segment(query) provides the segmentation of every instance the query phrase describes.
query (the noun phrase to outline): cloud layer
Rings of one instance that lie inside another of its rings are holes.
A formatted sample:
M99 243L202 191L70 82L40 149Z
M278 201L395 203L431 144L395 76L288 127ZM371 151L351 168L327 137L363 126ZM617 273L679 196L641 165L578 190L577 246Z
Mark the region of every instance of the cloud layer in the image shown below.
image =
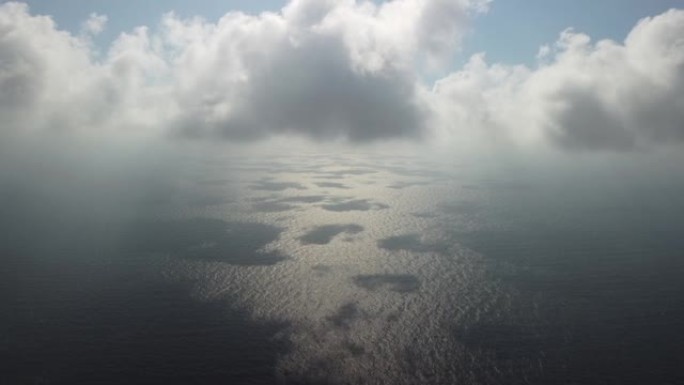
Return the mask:
M355 141L401 136L421 136L429 109L418 96L415 69L419 59L424 57L431 62L440 60L457 46L466 29L468 15L482 10L486 2L478 0L446 1L399 0L376 5L370 2L297 0L290 3L279 13L265 13L255 16L235 12L227 14L214 24L200 19L182 20L171 14L165 15L159 28L153 32L145 26L121 35L105 53L98 54L85 37L77 37L58 29L49 17L31 15L25 4L7 3L0 7L0 55L3 59L0 86L3 90L0 107L12 130L43 129L55 130L65 127L165 130L177 135L252 139L280 133L295 133L317 138L345 138ZM107 18L94 14L84 25L85 35L101 31ZM446 20L446 16L457 18L453 23Z
M553 46L540 49L538 68L531 69L523 66L508 66L497 64L487 64L483 54L472 57L463 70L452 74L438 82L434 88L435 98L441 105L443 117L467 128L480 127L488 136L493 133L519 140L547 140L570 149L603 149L622 150L664 143L681 143L684 138L684 10L671 10L658 16L641 20L622 43L606 40L593 43L589 36L569 30L564 31Z
M640 21L623 42L605 41L592 42L588 35L566 29L555 44L542 48L535 68L487 63L484 54L474 55L463 68L429 86L421 79L433 69L446 65L468 31L470 17L487 10L488 0L397 0L379 3L341 0L293 0L279 12L252 15L232 11L214 23L199 19L181 19L172 14L165 15L157 28L140 27L119 37L105 52L95 48L89 38L106 27L107 16L93 14L84 24L79 37L58 29L50 17L32 15L25 4L11 2L0 5L0 113L3 119L1 134L7 144L11 138L67 132L96 137L126 133L151 137L162 135L225 139L236 141L291 134L317 139L345 139L355 142L443 135L459 140L502 141L506 143L550 142L569 149L630 149L665 143L682 143L684 134L684 10L674 10Z

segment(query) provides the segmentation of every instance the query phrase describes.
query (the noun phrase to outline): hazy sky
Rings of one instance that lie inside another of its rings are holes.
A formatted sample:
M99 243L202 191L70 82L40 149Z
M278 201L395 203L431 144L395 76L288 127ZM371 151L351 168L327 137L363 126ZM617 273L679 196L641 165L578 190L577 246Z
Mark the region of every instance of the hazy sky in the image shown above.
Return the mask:
M573 150L628 150L677 145L684 139L684 14L681 1L578 1L398 0L379 2L345 0L239 1L37 1L4 3L0 5L0 90L0 112L3 116L3 134L13 138L43 133L103 137L124 132L147 137L189 138L243 142L275 137L299 137L322 141L339 140L355 143L375 143L388 139L525 146L547 146Z

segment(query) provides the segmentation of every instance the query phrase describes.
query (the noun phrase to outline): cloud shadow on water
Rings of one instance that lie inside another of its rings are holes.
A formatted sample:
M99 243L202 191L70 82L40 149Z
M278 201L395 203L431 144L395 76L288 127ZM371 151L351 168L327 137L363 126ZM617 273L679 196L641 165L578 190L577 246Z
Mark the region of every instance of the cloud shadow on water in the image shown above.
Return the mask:
M299 183L291 182L277 182L264 180L254 183L251 187L252 190L267 191L283 191L289 189L304 190L307 188Z
M327 225L319 226L308 232L299 239L302 244L315 244L322 245L330 243L334 237L343 233L351 235L360 233L365 229L361 226L356 224L335 224L331 225Z
M314 184L319 187L324 188L330 188L345 189L349 189L349 187L342 183L334 182L319 182Z
M302 205L317 203L324 201L326 197L322 195L307 195L303 196L296 196L280 198L257 198L253 199L252 209L257 212L267 213L272 212L283 212L292 210L296 208L295 204Z
M308 203L308 204L321 202L325 200L326 197L322 195L304 195L306 196L301 196L287 197L279 199L278 202L287 203Z
M131 224L123 232L121 238L121 247L123 251L137 253L162 253L182 258L223 262L230 264L247 266L262 265L273 265L288 258L277 252L268 252L261 250L268 244L278 239L283 229L278 227L259 223L243 222L227 222L215 219L198 218L194 219L167 221L143 221Z
M420 281L415 275L405 274L377 274L375 275L358 275L353 278L353 282L358 286L368 290L374 291L385 287L394 292L404 293L415 292L420 288Z
M374 174L379 172L373 169L361 168L349 168L351 169L338 170L324 171L318 172L318 175L325 178L329 178L333 179L340 178L344 178L348 176L360 176Z
M349 329L352 323L365 316L359 308L357 304L353 302L345 304L339 308L337 312L331 316L326 318L337 328L345 329Z
M424 241L419 234L406 234L402 235L394 236L382 239L378 241L378 247L390 251L406 251L422 253L432 252L437 253L445 253L448 249L447 245L435 243L429 243Z
M390 208L387 204L375 202L367 199L359 199L355 200L349 200L336 203L325 204L320 207L328 211L338 212L359 211L381 210Z
M257 212L267 213L274 212L282 212L289 211L295 208L295 206L286 204L276 201L267 201L265 202L259 202L252 204L252 209Z
M425 181L415 181L409 182L405 181L401 181L388 185L387 187L392 189L399 190L410 187L419 186L424 186L429 185L432 183Z

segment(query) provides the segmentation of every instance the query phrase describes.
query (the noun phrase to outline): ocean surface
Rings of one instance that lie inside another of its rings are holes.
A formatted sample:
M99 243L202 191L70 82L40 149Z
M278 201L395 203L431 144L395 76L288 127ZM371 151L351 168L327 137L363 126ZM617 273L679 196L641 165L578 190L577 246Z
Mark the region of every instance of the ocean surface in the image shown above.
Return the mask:
M519 166L475 167L461 163L356 154L352 155L305 155L252 159L243 157L197 158L175 173L171 183L150 183L149 193L132 208L98 212L98 200L112 199L106 194L54 203L50 194L2 188L0 219L0 384L640 384L684 384L684 173L657 173L647 167L565 168Z

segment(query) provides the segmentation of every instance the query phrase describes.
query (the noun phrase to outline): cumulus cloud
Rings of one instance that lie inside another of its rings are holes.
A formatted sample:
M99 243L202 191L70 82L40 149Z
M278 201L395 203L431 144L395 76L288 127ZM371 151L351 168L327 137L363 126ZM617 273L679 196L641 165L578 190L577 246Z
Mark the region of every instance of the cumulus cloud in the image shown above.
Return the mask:
M429 108L419 96L415 62L425 55L437 61L442 54L458 45L466 29L466 15L483 9L485 1L435 1L397 0L377 5L371 2L294 0L278 14L266 13L256 17L233 12L225 16L215 25L208 25L200 20L180 21L171 16L165 19L166 33L180 53L176 63L182 81L178 96L182 109L178 129L188 135L215 133L231 138L252 138L274 133L302 133L314 138L346 138L356 142L391 137L419 136L428 121ZM442 21L444 13L461 16L449 24Z
M168 13L155 28L142 27L123 33L101 54L95 54L90 38L105 28L106 17L94 14L84 22L81 37L58 29L50 17L32 15L25 4L11 2L0 5L0 104L3 144L10 147L13 138L78 132L79 137L122 138L121 134L149 137L219 138L235 141L294 135L320 140L345 139L356 143L392 138L418 138L430 134L451 136L456 141L519 143L553 143L568 149L630 149L665 143L680 143L684 137L684 10L674 10L640 21L622 43L606 40L595 42L580 32L565 30L555 44L542 47L534 67L488 63L484 54L474 55L463 68L428 86L423 80L425 71L448 62L467 32L471 15L487 11L489 0L394 0L379 3L349 0L292 0L281 11L250 15L232 11L213 23L199 18L183 19Z
M495 135L525 142L547 140L569 149L600 149L625 150L667 143L681 143L684 138L684 10L671 10L658 16L641 20L622 43L606 40L593 43L589 36L569 29L563 32L553 46L541 47L536 68L487 64L483 54L474 56L463 69L441 80L435 85L434 94L445 121L450 120L454 132L462 132L464 127L470 128L477 127L488 136Z
M53 130L57 127L86 127L90 130L124 129L153 132L162 129L176 135L192 137L221 137L235 140L252 139L287 133L317 138L345 138L355 142L391 137L416 137L422 134L429 116L429 108L419 95L420 86L414 67L424 57L436 62L459 45L467 27L467 15L485 10L487 0L398 0L376 4L371 2L294 0L279 12L254 15L231 11L214 24L201 19L181 19L173 14L165 15L159 28L140 27L119 37L108 50L104 58L96 58L86 36L78 38L58 29L49 17L31 15L26 5L12 2L0 5L0 54L3 59L0 85L4 91L0 101L3 114L11 114L14 128ZM106 17L94 14L82 25L86 35L96 34L104 28ZM456 17L452 22L446 22L445 15Z
M82 25L82 31L87 34L92 35L96 35L101 33L105 29L108 18L106 15L100 15L96 13L92 13L86 21Z
M96 61L88 40L57 29L52 19L45 16L31 16L23 3L6 3L0 6L0 113L3 119L1 134L4 138L3 143L9 145L9 138L19 139L52 140L51 134L77 133L83 137L109 138L106 134L125 128L132 131L145 125L147 136L154 131L165 111L161 108L165 103L160 91L169 87L152 84L152 74L160 74L167 64L155 54L147 38L146 29L140 29L131 35L123 34L111 48L105 62Z

